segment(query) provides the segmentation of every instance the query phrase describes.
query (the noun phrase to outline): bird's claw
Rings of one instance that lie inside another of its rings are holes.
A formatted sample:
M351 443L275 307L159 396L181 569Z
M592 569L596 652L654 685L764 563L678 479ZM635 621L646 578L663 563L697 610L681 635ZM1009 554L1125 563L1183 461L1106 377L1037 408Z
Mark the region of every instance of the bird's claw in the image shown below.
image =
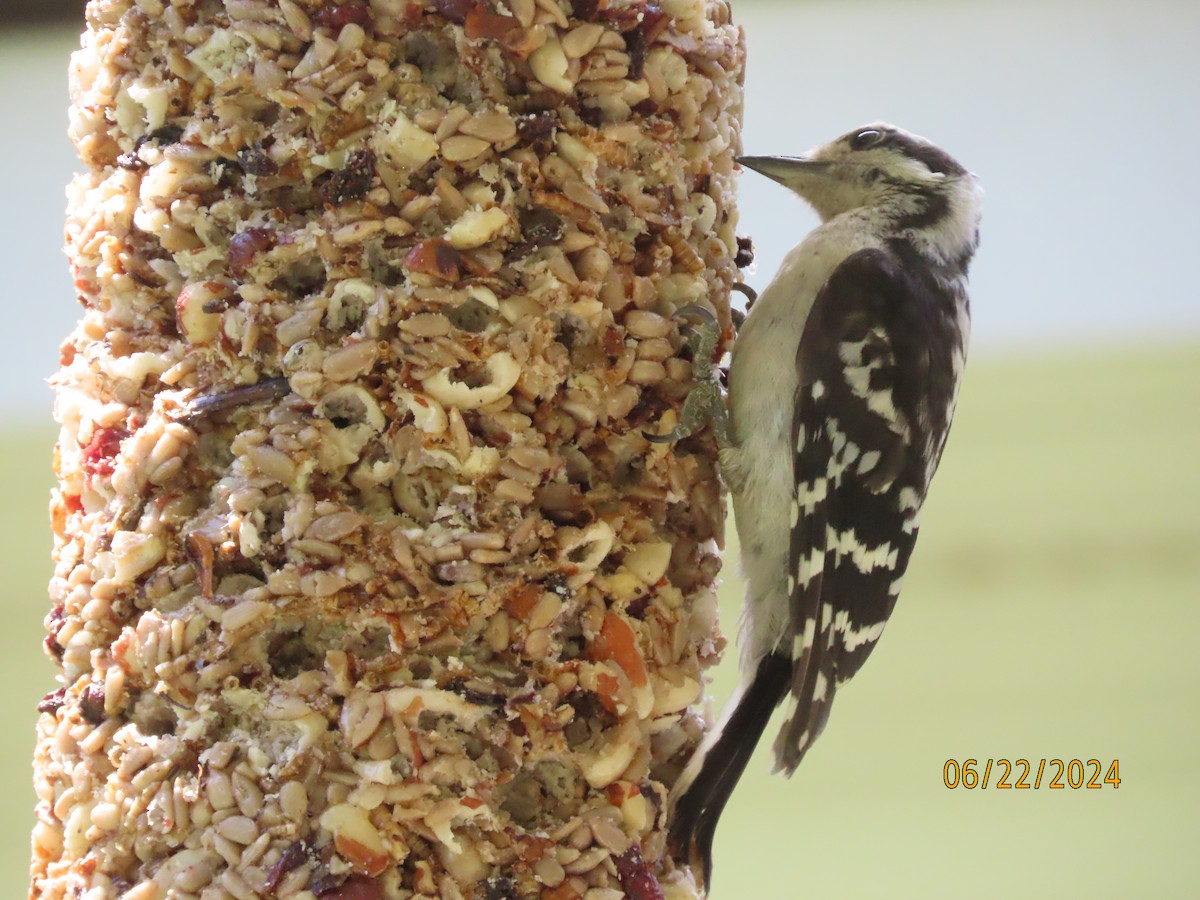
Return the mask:
M732 290L741 293L745 296L747 301L746 306L748 311L758 299L758 293L748 285L742 282L736 282L731 285Z
M654 434L647 431L642 432L643 437L650 443L661 444L666 444L673 443L686 438L689 434L683 432L678 426L666 434L662 435Z
M660 435L643 432L644 437L652 443L663 444L676 442L691 436L708 422L713 425L720 446L725 446L728 439L723 397L713 370L713 356L721 337L721 330L716 317L710 309L693 303L674 312L674 318L697 324L682 324L680 330L692 353L692 369L696 385L689 393L680 414L679 422L670 432Z
M678 319L687 319L692 318L701 320L714 326L718 323L715 315L712 310L700 304L689 304L679 308L674 312L672 317Z

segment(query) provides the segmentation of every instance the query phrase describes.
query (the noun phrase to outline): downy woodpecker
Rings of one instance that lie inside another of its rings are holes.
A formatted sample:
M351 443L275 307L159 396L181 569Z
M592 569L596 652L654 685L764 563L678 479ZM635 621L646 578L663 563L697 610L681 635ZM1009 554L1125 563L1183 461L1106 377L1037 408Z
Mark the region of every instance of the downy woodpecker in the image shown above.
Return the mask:
M823 223L786 257L778 274L753 305L733 344L725 409L711 371L714 326L695 344L697 385L685 406L678 429L658 440L678 440L710 420L719 441L722 473L731 490L747 589L741 640L741 684L716 727L692 757L672 793L670 836L674 849L710 881L712 841L717 821L775 708L787 699L791 709L774 745L775 770L791 775L826 724L836 690L856 673L873 649L894 606L917 535L919 513L947 437L963 368L969 328L966 270L978 243L981 191L974 176L935 145L891 125L873 124L855 130L800 157L745 157L739 163L784 185L812 205Z

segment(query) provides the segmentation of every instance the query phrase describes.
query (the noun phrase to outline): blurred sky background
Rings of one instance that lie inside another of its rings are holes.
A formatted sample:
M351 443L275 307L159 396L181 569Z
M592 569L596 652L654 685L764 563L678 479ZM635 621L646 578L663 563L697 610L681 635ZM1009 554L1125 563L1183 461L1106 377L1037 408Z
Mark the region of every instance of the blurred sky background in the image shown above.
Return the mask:
M828 731L791 783L769 778L761 752L719 831L714 899L814 897L1200 897L1200 655L1193 644L1200 629L1200 325L1200 182L1194 165L1200 141L1200 4L1192 0L1041 0L733 1L749 42L745 149L753 154L795 154L861 124L884 119L931 138L980 175L987 193L981 250L973 269L974 351L955 429L898 614L864 674L842 695ZM52 427L46 378L57 364L57 346L79 315L61 248L65 185L76 163L66 137L66 63L81 27L77 3L0 0L1 254L7 308L0 397L0 553L10 581L10 626L0 638L5 693L0 772L11 802L0 818L0 897L22 896L32 794L28 784L35 702L52 685L52 668L39 654L50 544L45 509ZM941 783L946 757L1121 758L1123 782L1117 791L949 792ZM742 232L754 237L758 262L748 281L760 289L815 217L772 183L748 173L742 180ZM726 628L732 635L740 587L730 562L723 591ZM724 664L714 692L727 695L734 673Z

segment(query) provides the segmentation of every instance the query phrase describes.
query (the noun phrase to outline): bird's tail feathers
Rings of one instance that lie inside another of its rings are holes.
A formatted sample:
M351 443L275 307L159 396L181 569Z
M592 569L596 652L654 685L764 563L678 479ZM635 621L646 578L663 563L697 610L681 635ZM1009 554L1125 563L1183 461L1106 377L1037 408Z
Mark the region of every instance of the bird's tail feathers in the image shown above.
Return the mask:
M765 729L775 708L786 694L791 670L790 660L785 654L771 654L761 660L751 681L730 701L719 725L700 746L672 791L669 819L668 843L673 855L690 865L695 873L702 878L706 891L711 879L713 840L720 815L752 755L759 737Z
M792 775L827 724L837 687L835 650L832 644L834 634L833 623L821 621L811 647L803 652L807 658L795 669L790 700L792 708L774 743L775 764L773 771L783 773L787 778Z

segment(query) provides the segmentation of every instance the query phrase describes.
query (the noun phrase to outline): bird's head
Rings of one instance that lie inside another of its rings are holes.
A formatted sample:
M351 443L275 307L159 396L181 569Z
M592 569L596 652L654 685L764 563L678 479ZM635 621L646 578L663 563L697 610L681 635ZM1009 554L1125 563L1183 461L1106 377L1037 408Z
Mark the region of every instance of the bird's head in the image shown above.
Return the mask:
M870 210L897 235L912 240L922 250L944 260L972 253L976 243L982 193L975 176L942 150L925 139L888 124L878 123L860 127L799 157L750 156L738 158L739 163L784 185L809 203L824 221L854 210Z

